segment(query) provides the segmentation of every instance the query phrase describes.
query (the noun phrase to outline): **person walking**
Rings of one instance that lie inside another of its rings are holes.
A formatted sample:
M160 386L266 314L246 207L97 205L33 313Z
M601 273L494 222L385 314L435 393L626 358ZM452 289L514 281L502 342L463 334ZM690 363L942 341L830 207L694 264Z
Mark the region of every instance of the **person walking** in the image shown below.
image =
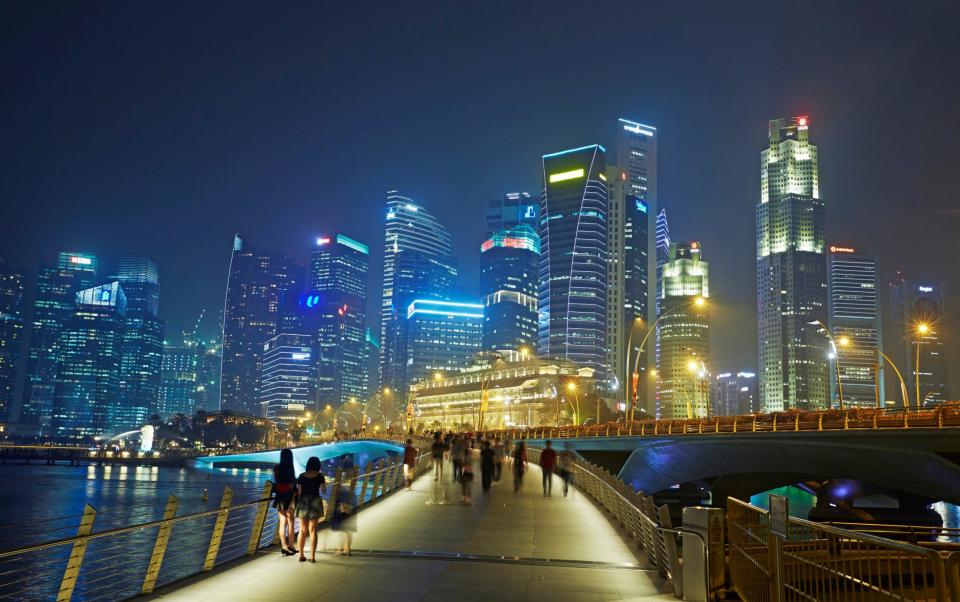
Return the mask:
M564 450L558 455L558 465L559 473L563 482L563 494L565 498L568 493L569 484L572 477L572 473L574 456L571 445L568 441L564 446Z
M442 477L443 467L444 445L440 436L439 433L434 436L434 440L431 449L435 479L433 480L437 481Z
M467 451L467 441L463 436L457 435L453 441L451 451L451 458L453 466L453 478L454 482L459 482L462 472L462 467Z
M353 534L357 531L357 527L355 511L356 501L351 487L342 485L338 489L334 502L333 515L331 521L331 530L341 533L340 546L335 553L350 556Z
M514 446L513 442L511 438L507 437L504 443L504 458L505 462L512 464L512 459L514 451Z
M412 488L412 484L414 476L418 450L413 445L412 439L407 439L403 457L404 471L404 477L406 484L406 488L409 492Z
M296 493L296 478L292 449L286 448L280 451L280 463L274 466L273 507L277 509L278 515L278 526L281 543L281 554L285 556L295 555L296 542L295 535L294 500Z
M462 488L463 498L462 503L465 505L472 505L472 483L474 476L472 464L468 454L461 463L460 468L460 481Z
M555 450L552 447L552 442L548 439L545 443L545 448L540 455L540 463L542 475L542 479L543 493L544 497L551 497L552 493L552 482L553 472L556 466L557 455Z
M484 493L489 493L495 471L496 458L497 456L496 451L492 448L489 439L483 442L480 454L481 462L481 473L482 489Z
M497 438L494 446L495 456L494 482L499 483L501 476L505 452L502 440Z
M325 478L321 471L321 463L318 457L310 457L306 465L306 470L297 478L297 485L298 491L295 514L300 520L301 526L299 534L299 561L304 563L307 559L305 553L305 546L308 535L310 539L311 553L310 562L316 562L316 555L318 538L317 533L317 525L324 512L321 492L325 493Z
M523 487L523 481L527 466L527 462L526 443L522 440L517 447L513 455L514 488L514 492L517 493L521 491Z

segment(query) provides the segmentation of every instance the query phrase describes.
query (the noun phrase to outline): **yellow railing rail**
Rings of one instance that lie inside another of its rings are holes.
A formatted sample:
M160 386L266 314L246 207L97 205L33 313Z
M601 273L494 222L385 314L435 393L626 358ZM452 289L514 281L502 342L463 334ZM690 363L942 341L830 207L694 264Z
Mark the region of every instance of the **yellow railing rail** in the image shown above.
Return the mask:
M268 510L271 485L268 481L258 499L233 504L233 491L227 486L216 509L175 517L178 499L170 495L162 519L98 531L94 531L97 510L87 505L76 535L0 551L0 600L53 599L66 602L76 597L86 600L126 598L141 593L150 593L158 586L205 571L272 545L277 529L275 513ZM337 472L332 484L333 492L348 486L357 500L358 510L400 488L402 483L401 457L377 460L364 474ZM420 475L431 467L428 443L418 439L419 454L414 475Z

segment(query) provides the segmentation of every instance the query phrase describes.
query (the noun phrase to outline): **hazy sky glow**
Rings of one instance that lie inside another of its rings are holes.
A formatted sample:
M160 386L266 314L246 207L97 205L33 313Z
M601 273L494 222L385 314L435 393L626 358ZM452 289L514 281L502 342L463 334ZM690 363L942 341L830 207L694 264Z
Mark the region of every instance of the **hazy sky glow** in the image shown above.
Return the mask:
M201 308L220 311L233 232L262 249L288 249L305 258L315 235L340 231L371 246L374 263L371 284L379 283L385 190L397 189L429 206L454 233L466 293L475 293L485 202L506 191L539 191L541 154L596 142L611 144L618 116L656 125L660 133L660 200L669 211L674 239L699 239L711 264L711 291L715 299L715 371L753 369L756 358L754 208L759 199L759 154L765 144L768 118L809 114L812 140L820 149L821 196L827 204L829 242L865 249L879 259L883 284L900 268L911 278L942 280L950 297L948 327L960 328L960 268L955 260L960 220L960 110L960 51L955 28L960 12L956 2L782 3L713 2L537 3L342 3L6 3L0 5L0 148L2 153L0 255L34 270L61 249L148 255L161 263L161 310L172 334L191 324Z

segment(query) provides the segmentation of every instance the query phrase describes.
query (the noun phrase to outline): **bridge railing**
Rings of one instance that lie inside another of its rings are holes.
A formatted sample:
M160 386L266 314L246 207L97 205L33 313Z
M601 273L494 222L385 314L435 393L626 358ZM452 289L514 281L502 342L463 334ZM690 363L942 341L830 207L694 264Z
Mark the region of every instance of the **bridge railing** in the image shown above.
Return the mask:
M151 592L157 587L216 567L244 556L252 555L278 541L276 514L269 507L272 484L267 480L259 498L234 504L232 488L226 487L216 509L176 516L179 500L174 495L167 499L163 519L96 531L97 510L89 505L85 507L75 535L22 547L0 551L0 600L54 600L66 602L75 597L84 600L114 600ZM338 472L333 476L329 497L334 500L340 487L349 487L357 501L357 510L402 488L404 474L400 458L378 460L363 474ZM422 447L415 468L415 476L430 469L430 450Z
M765 414L686 419L652 419L591 425L540 426L483 431L487 436L520 439L551 439L622 436L668 436L743 433L774 433L863 430L888 430L960 428L960 403L948 403L929 409L908 411L866 408L804 412L794 411Z
M890 600L960 602L960 555L943 553L909 543L796 518L787 518L785 537L771 531L769 512L730 497L727 510L730 580L731 587L745 602L760 602L784 600L803 600L811 602L842 600Z

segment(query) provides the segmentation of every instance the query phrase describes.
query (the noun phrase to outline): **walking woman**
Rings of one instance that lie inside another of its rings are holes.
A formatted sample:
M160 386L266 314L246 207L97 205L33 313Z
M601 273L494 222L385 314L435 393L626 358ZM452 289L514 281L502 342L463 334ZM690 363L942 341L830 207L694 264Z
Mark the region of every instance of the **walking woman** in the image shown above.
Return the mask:
M522 490L523 486L523 480L527 467L527 460L526 445L525 441L521 441L517 447L513 455L514 487L514 492L518 492Z
M317 530L318 521L324 514L321 492L325 493L325 478L321 471L321 463L318 457L311 457L306 464L306 470L297 478L298 494L295 513L302 523L299 534L299 562L307 561L305 554L305 544L309 534L311 550L310 562L315 562L318 541Z
M278 511L278 525L281 544L281 553L285 556L290 556L296 554L294 507L296 480L292 449L286 448L280 451L280 463L274 467L273 506Z

